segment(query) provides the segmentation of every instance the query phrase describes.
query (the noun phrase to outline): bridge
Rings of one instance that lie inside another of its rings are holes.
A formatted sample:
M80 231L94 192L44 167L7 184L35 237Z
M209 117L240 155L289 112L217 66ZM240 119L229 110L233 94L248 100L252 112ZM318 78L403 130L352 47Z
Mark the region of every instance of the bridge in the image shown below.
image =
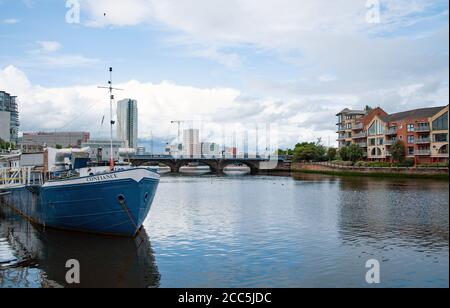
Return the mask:
M189 164L196 163L203 165L209 166L212 172L223 176L224 169L230 165L241 164L249 167L252 175L258 174L261 170L262 164L271 162L275 163L277 167L284 162L284 157L274 157L271 159L259 157L250 158L238 157L185 157L179 156L181 157L150 155L135 155L129 157L128 161L135 166L153 166L161 164L170 167L172 173L180 173L180 168Z

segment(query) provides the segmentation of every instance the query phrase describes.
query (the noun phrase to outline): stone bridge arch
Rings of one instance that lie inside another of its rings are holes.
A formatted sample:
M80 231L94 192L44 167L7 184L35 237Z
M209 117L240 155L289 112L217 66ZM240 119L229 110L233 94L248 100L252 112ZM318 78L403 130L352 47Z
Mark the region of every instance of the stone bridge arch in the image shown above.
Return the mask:
M225 160L220 162L219 166L220 174L223 174L224 169L228 166L236 164L239 164L244 165L250 168L252 176L258 174L259 170L260 167L259 162L255 162L247 160L242 160L236 159L234 160Z

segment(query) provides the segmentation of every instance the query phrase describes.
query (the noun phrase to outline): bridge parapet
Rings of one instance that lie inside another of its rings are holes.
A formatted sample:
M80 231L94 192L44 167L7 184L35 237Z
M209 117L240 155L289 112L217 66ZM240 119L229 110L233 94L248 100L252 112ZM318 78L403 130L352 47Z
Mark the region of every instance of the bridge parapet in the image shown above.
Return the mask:
M239 164L248 166L251 170L251 174L257 174L261 168L261 163L273 161L261 157L257 158L229 158L225 157L211 158L179 157L151 155L141 155L137 156L131 156L129 160L134 166L142 166L152 164L162 164L170 167L172 173L179 173L180 168L191 163L198 163L209 166L212 172L217 174L222 175L226 167L233 164ZM283 160L278 160L278 165L282 164Z

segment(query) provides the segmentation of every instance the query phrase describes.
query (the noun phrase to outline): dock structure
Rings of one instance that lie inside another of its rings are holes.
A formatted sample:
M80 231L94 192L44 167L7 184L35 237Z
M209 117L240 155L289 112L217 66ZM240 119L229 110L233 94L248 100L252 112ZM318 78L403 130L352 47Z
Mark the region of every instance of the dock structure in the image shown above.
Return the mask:
M21 168L0 168L0 193L4 193L11 189L26 186L42 185L44 182L44 176L43 172L34 170L34 167L25 167Z

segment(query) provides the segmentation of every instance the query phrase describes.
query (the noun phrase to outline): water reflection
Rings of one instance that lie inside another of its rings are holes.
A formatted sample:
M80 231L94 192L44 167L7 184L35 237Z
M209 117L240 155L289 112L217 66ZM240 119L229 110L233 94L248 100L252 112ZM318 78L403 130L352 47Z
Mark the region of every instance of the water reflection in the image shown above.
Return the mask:
M74 286L85 288L95 287L110 288L138 288L159 287L160 277L148 236L145 230L135 239L99 236L40 229L31 225L26 221L13 215L7 210L2 209L1 213L0 237L9 252L9 261L7 255L3 254L3 265L0 269L0 287L75 287L66 283L65 278L67 270L65 266L68 259L75 259L79 261L81 266L81 284Z
M365 280L367 259L375 258L382 263L382 287L448 287L449 182L368 178L339 177L305 174L292 177L276 177L270 176L226 177L207 176L199 177L167 176L163 178L151 213L144 224L151 236L154 253L144 232L144 241L101 237L36 229L21 219L8 215L0 219L0 268L0 287L52 287L65 286L65 261L73 258L82 261L82 287L89 287L290 287L368 287Z
M340 181L340 191L338 198L341 207L341 213L339 217L340 233L345 244L354 244L355 240L372 239L384 244L382 240L396 239L396 245L413 247L417 250L427 249L429 251L440 250L448 246L449 224L448 216L449 212L448 202L443 201L442 191L448 188L448 183L436 181L389 180L347 179Z

